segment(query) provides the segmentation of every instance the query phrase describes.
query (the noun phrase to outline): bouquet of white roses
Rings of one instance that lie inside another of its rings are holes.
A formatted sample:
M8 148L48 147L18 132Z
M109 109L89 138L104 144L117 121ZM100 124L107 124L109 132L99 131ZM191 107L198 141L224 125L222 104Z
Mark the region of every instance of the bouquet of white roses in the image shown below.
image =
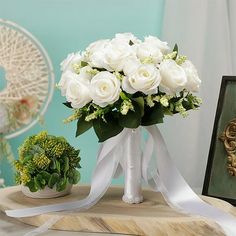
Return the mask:
M115 38L97 41L89 45L84 51L70 54L61 64L62 76L58 85L62 94L68 100L64 104L74 110L74 114L65 120L67 122L78 119L76 137L93 127L100 141L101 142L120 133L125 128L136 128L140 126L147 126L163 122L164 115L172 115L178 113L186 117L188 110L198 108L202 101L191 93L198 91L201 81L193 64L184 56L179 54L177 44L172 51L166 43L161 41L156 37L148 36L142 41L130 33L116 34Z

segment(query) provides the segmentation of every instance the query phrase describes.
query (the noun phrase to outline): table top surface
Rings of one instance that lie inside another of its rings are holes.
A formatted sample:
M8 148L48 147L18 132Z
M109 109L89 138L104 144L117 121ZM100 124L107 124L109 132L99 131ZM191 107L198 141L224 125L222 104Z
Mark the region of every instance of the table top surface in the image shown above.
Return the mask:
M0 235L3 236L22 236L27 233L35 229L35 227L19 222L19 221L12 218L6 216L5 213L1 212L0 213ZM44 236L55 236L53 235L62 236L109 236L119 236L122 234L118 234L98 233L89 233L81 232L63 231L53 230L49 230L42 235Z
M89 236L95 235L100 236L134 234L135 231L139 235L153 236L160 235L179 235L183 236L196 235L207 236L214 231L214 236L224 235L219 227L214 221L198 216L191 216L180 212L168 206L161 194L150 190L143 190L144 202L140 204L131 205L123 202L121 199L123 192L123 188L115 187L110 187L104 196L96 205L89 209L81 212L57 213L51 213L33 217L21 218L20 220L33 225L42 225L41 219L45 222L55 214L63 215L63 219L55 224L52 228L65 230L67 227L67 231L50 230L42 235L74 235ZM44 205L61 202L72 201L85 198L89 192L89 186L75 186L71 194L67 196L59 198L42 200L29 198L25 197L21 192L19 186L3 189L0 192L0 219L0 236L20 236L32 231L35 227L23 223L13 218L7 217L3 211L7 209L16 209ZM218 199L207 197L202 197L205 201L236 216L236 211L234 207L228 203ZM84 232L88 231L92 233Z

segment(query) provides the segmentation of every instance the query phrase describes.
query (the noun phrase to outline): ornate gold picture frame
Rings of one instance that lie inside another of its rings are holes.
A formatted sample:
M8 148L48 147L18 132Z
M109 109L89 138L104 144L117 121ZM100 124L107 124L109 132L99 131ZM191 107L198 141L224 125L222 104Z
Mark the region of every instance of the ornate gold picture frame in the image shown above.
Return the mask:
M220 198L229 202L234 205L236 205L236 76L223 76L220 91L217 108L214 125L212 136L211 143L205 177L202 195L206 195Z

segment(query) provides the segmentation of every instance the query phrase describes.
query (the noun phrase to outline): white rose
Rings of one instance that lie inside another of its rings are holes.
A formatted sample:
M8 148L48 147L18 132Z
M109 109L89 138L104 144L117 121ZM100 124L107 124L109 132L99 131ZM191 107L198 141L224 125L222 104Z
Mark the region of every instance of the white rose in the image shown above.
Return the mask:
M101 107L104 107L115 102L119 99L120 89L120 82L116 77L116 76L109 72L105 71L97 74L93 77L91 81L90 88L91 96L93 100L93 102Z
M72 53L68 55L66 59L62 61L60 65L61 67L61 71L65 72L67 70L74 72L73 65L74 64L80 64L80 63L83 59L83 58L80 53L81 52L76 52L78 53Z
M135 57L131 57L133 58L128 58L125 62L123 68L123 70L124 74L128 76L132 74L137 70L140 65L142 65L140 61L141 60L139 60Z
M124 41L117 39L113 39L107 46L105 50L104 57L104 68L110 71L122 71L125 63L127 59L131 57L135 57L135 52L132 47L128 44L124 43Z
M147 59L145 58L150 58L152 59L154 64L157 64L161 62L163 57L163 55L160 49L154 45L147 42L144 42L138 45L136 51L137 49L137 56L141 61Z
M92 67L100 68L104 68L107 67L107 66L104 61L104 51L98 51L94 53L89 56L89 65Z
M131 33L117 33L115 36L115 38L123 41L127 43L128 45L130 42L130 41L134 44L142 43L140 42L142 41L137 38Z
M156 37L152 36L148 36L147 38L146 36L144 42L149 44L150 45L151 45L156 48L157 48L164 54L169 53L170 51L170 49L167 43L168 42L164 42L159 39Z
M100 51L104 49L109 42L111 40L107 39L103 39L105 40L99 40L92 43L86 48L86 51L90 54L92 54L98 51Z
M82 67L80 70L80 72L75 78L81 82L87 85L89 85L89 84L91 80L92 76L89 72L90 71L93 69L89 66L84 66L86 67Z
M110 40L106 39L108 40L99 40L92 43L86 48L86 57L88 58L89 64L90 66L100 68L104 68L105 65L104 60L104 51L110 41Z
M86 66L80 69L80 74L73 73L72 71L69 71L69 70L63 73L59 82L57 85L57 86L61 91L62 96L64 96L66 95L66 91L68 86L68 83L72 80L77 80L84 84L85 85L89 86L90 81L92 77L92 76L88 71L92 69L90 66Z
M78 80L71 80L68 84L66 92L66 98L68 102L71 102L71 106L74 108L81 108L91 101L90 92L88 86L85 85L85 84Z
M153 94L157 93L157 87L159 86L161 79L159 70L153 65L151 64L144 64L140 66L139 66L137 70L131 75L124 78L123 77L122 84L122 89L128 93L132 94L138 91L142 92L145 94Z
M179 92L184 89L187 82L187 77L183 68L177 64L174 60L164 60L160 65L159 69L160 69L161 78L160 89L161 91L172 95L176 93L177 92Z
M184 70L186 74L187 78L187 82L185 86L185 88L189 91L194 92L198 92L200 87L201 81L199 78L197 71L195 67L190 60L186 60L181 66Z
M57 85L57 86L61 91L61 95L64 96L66 95L66 91L68 86L68 84L71 80L75 79L76 75L76 74L70 71L67 71L63 73L59 82Z

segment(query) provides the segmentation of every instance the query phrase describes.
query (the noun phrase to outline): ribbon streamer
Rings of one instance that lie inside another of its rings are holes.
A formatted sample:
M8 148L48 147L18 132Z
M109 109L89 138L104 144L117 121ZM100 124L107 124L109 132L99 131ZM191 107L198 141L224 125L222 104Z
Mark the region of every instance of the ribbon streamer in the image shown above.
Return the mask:
M228 236L236 236L236 218L230 214L223 211L206 203L196 194L193 191L178 171L171 159L163 138L157 127L154 125L144 128L148 131L149 137L144 148L142 159L142 176L146 183L155 191L160 191L170 206L189 214L198 215L212 219L221 226L221 227ZM103 143L99 152L97 163L93 176L91 184L91 189L89 195L85 199L73 202L30 208L6 211L6 215L13 217L26 217L38 215L51 212L67 210L80 210L89 208L98 202L103 196L110 185L111 181L115 174L121 173L122 159L124 155L123 150L126 150L125 146L127 138L131 134L132 130L130 129L124 129L120 134L110 139ZM150 161L154 155L156 166L152 171L150 168Z
M227 235L232 236L236 236L236 218L232 215L221 210L203 201L190 187L186 182L176 167L171 159L167 149L166 145L162 136L160 132L156 126L147 127L146 128L150 135L143 157L144 165L148 167L148 164L144 162L149 162L154 151L156 152L157 169L154 173L151 178L146 174L144 179L149 183L153 190L158 190L158 185L161 186L161 191L168 203L185 212L194 215L198 215L209 218L213 220L218 223ZM147 151L148 145L152 145L152 153L150 151Z

